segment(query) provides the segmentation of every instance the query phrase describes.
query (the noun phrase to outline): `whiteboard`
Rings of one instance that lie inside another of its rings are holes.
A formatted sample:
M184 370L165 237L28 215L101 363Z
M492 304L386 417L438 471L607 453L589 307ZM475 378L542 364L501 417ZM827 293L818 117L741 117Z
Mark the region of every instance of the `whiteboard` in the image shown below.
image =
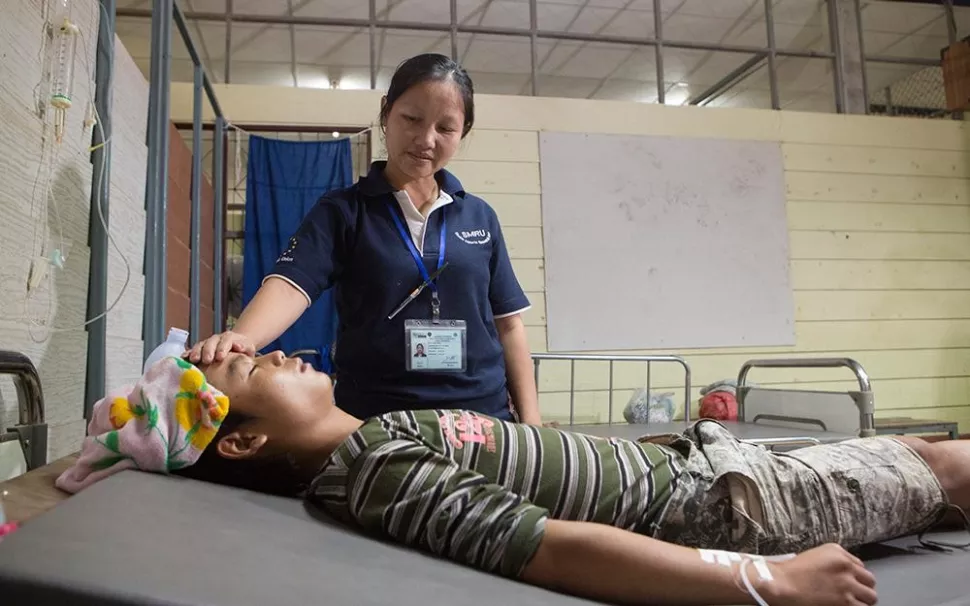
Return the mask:
M540 135L541 195L546 280L547 334L549 350L563 352L793 345L795 340L781 143L708 139L545 132Z

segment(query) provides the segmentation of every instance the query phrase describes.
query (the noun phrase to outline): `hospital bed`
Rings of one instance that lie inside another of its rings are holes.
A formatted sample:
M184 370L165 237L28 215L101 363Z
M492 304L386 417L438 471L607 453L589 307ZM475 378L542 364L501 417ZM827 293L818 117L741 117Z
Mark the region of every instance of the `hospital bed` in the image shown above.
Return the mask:
M563 606L593 603L492 576L364 536L335 523L300 502L187 480L127 470L77 494L0 541L0 603L5 605L140 606L303 606L311 604L386 605L402 606L446 603L452 606L480 606L485 603L525 606ZM914 537L871 548L867 562L877 579L881 606L952 606L969 604L970 552L939 553L914 549Z
M0 427L0 445L16 441L20 443L23 454L23 461L25 469L32 469L46 465L47 449L47 427L43 402L43 393L38 373L34 365L28 357L18 352L0 350L0 376L8 376L12 378L16 389L18 404L18 423L10 428Z
M750 360L743 365L737 376L738 422L723 422L740 439L774 448L836 442L851 438L875 435L874 400L868 375L859 362L846 358L796 358L784 359ZM634 439L647 435L682 433L691 422L691 369L686 360L679 356L656 355L534 354L534 368L537 386L541 378L541 367L545 361L568 362L570 367L569 420L565 427L570 430L601 437L616 437ZM645 367L645 387L649 393L652 387L652 369L655 364L679 365L683 371L684 411L682 419L663 423L635 424L614 422L614 384L615 366L622 363L642 363ZM770 388L753 385L747 379L754 368L845 368L851 372L859 386L858 390L826 391ZM609 375L607 423L576 423L576 363L607 362Z
M282 606L314 604L399 605L446 602L455 606L479 606L485 601L530 606L562 606L594 603L485 574L359 534L298 501L180 478L130 471L121 472L69 498L52 486L53 469L64 461L34 469L5 486L47 488L51 492L47 511L17 519L25 522L20 529L0 541L0 604L37 606L68 604L75 606ZM882 606L970 606L970 551L935 552L917 548L917 539L910 537L866 548L862 554L877 579ZM39 388L21 392L36 399L34 419L43 419L43 403ZM933 538L960 542L966 534L941 532Z

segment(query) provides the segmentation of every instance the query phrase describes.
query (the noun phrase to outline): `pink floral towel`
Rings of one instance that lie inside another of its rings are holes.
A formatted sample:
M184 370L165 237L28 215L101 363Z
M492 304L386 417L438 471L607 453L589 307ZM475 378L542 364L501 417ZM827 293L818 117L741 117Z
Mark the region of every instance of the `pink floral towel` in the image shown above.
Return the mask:
M73 493L126 468L165 473L192 465L213 439L229 408L229 399L207 383L202 371L183 359L171 357L159 361L136 383L98 402L95 406L78 461L54 482L61 489Z

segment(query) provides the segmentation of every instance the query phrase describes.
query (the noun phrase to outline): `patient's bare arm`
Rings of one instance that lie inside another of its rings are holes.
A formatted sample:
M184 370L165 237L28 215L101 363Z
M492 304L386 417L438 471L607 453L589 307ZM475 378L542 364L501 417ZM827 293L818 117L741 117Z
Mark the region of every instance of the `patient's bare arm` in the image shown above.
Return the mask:
M730 567L705 562L696 550L659 541L614 527L590 523L548 520L543 538L537 551L520 576L524 581L559 591L614 603L631 604L659 603L685 605L756 604L741 582L738 563ZM756 590L768 604L807 605L875 604L874 580L859 560L836 545L827 545L804 553L787 562L768 564L774 580L764 582L752 566L747 566L748 576Z

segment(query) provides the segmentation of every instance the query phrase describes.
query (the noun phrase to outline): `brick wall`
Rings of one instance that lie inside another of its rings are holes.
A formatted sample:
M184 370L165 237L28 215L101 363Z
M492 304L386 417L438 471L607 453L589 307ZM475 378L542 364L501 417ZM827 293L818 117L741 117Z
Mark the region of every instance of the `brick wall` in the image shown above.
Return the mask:
M167 298L166 331L171 325L189 330L190 302L190 265L193 253L191 249L191 204L192 152L174 125L170 125L169 181L168 188L167 279L168 283ZM210 181L203 174L202 189L202 210L200 248L199 252L201 272L200 334L197 338L203 338L212 334L214 290L213 286L214 216L214 192Z

